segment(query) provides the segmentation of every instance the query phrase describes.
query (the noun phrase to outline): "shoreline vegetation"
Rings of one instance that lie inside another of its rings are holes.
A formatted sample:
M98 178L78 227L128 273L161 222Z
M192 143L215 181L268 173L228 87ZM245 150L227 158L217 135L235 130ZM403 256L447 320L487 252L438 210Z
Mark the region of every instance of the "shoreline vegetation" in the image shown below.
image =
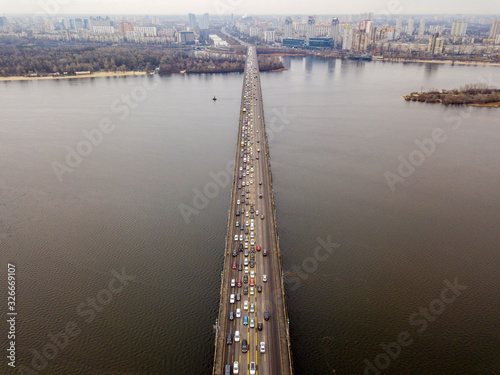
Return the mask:
M487 84L469 84L457 89L440 91L433 89L427 92L414 92L402 97L407 101L429 103L436 103L446 105L465 105L481 107L487 107L500 108L500 90L486 85Z

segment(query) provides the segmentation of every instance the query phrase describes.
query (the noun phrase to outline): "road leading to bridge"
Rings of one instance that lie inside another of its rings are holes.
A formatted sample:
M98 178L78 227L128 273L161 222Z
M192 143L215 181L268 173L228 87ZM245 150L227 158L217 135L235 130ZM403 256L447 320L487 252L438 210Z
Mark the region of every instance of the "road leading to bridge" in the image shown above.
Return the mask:
M231 368L229 373L269 375L292 375L292 368L288 320L284 295L284 287L272 187L272 178L269 160L269 149L266 135L260 77L255 47L249 47L245 68L234 173L223 269L221 280L221 289L219 313L216 336L213 375L226 375L226 369Z

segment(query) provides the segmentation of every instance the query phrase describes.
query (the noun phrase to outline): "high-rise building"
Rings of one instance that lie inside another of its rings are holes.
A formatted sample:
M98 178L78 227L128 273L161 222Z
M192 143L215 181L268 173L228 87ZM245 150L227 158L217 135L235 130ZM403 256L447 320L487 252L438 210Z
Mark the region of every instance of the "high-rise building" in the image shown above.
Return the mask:
M353 29L349 26L345 26L344 31L343 29L342 44L342 49L345 50L351 50L352 48L353 34Z
M363 31L367 33L369 33L371 28L372 21L370 20L364 20L358 24L358 30Z
M293 34L293 22L291 17L287 17L285 20L284 37L285 38L292 38Z
M467 26L467 21L463 20L461 20L453 22L451 33L452 36L460 36L464 37L466 36Z
M441 54L444 48L444 38L439 38L439 33L436 33L430 38L428 48L428 52L433 54L435 55L437 54Z
M315 29L315 25L316 23L314 17L310 16L308 17L307 26L306 37L309 38L313 38L316 36Z
M209 21L209 15L210 14L206 13L202 15L202 20L199 25L201 30L208 30L210 28Z
M127 21L125 21L120 23L118 28L120 33L125 36L126 36L128 31L134 31L134 27L132 23Z
M0 16L0 27L6 26L7 24L7 18L2 16L1 18Z
M408 21L407 30L407 34L411 36L412 35L413 35L415 29L414 24L414 20L410 18Z
M336 49L339 45L340 41L340 24L338 18L333 18L331 22L331 27L329 36L333 39L334 46Z
M402 26L403 20L400 18L399 17L396 21L395 32L395 39L399 39L402 31Z
M188 14L189 18L189 28L192 29L196 28L197 24L197 22L195 14L190 13Z
M420 21L419 27L418 34L420 37L424 36L425 32L425 21L426 20L422 19Z
M490 31L489 38L492 39L496 39L497 36L500 35L500 20L493 20ZM1 22L0 24L1 26Z

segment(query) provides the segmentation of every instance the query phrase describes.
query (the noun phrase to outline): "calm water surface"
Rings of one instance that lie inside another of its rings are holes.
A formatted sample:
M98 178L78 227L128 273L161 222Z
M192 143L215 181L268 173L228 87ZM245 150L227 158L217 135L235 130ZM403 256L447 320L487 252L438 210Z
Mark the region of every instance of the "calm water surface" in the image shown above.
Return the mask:
M351 62L302 58L286 58L287 72L262 74L280 238L285 271L296 374L363 374L368 366L380 366L382 374L496 374L500 372L498 341L499 314L500 172L499 109L467 109L405 102L400 96L419 89L448 88L486 80L500 83L500 68ZM240 74L218 75L147 77L0 83L0 247L3 270L9 261L17 265L18 287L17 366L39 366L42 374L210 374L213 357L214 321L217 316L220 279L230 193L224 182L226 166L234 157L242 79ZM419 149L415 142L430 138L436 129L442 129L442 141L391 189L384 176L387 171L397 175L401 158L407 160ZM98 145L85 148L83 130L93 134L103 120L113 129L94 141ZM52 163L67 164L67 155L78 149L89 154L80 160L69 157L71 172L63 173L59 182ZM442 289L455 280L464 287L452 303L440 303ZM391 358L383 355L385 345L397 341L402 332L407 332L407 344ZM66 346L50 353L51 339L69 328L73 329ZM321 239L340 244L330 253L315 251ZM119 288L111 281L117 273L128 275ZM37 355L45 350L53 358L42 363ZM184 218L179 207L196 209ZM0 373L12 373L3 360ZM213 190L216 173L222 186ZM418 309L429 309L425 319Z

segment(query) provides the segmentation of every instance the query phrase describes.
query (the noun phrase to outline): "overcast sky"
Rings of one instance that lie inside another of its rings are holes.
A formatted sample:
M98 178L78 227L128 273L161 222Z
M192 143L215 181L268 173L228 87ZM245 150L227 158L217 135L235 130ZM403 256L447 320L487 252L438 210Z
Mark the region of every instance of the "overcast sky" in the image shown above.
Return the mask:
M193 13L198 14L207 12L211 14L280 14L284 15L291 14L317 15L326 14L352 14L370 12L381 14L500 14L500 0L352 0L217 0L0 0L0 14L32 14L42 12L49 13L55 16L59 14L181 14Z

